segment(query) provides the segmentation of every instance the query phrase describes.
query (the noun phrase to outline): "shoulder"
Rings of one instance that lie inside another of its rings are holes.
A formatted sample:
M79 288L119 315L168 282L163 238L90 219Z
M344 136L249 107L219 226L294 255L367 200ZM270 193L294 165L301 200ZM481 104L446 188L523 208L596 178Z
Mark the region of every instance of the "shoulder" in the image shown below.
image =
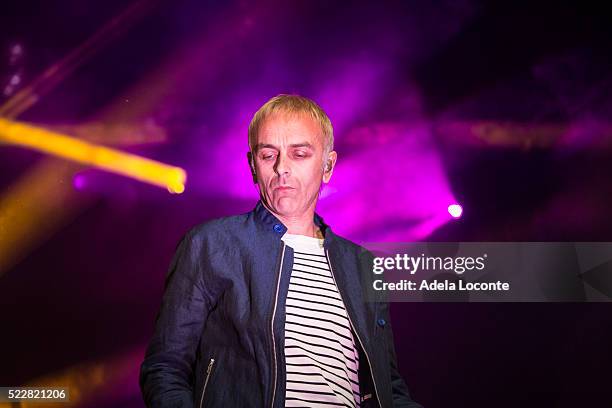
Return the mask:
M373 254L365 247L337 234L334 234L334 239L337 243L338 247L343 251L353 254L359 257L364 257L367 259L374 258Z
M212 219L202 222L192 227L185 235L186 238L193 241L201 242L212 239L220 240L231 239L235 237L244 235L245 231L249 229L250 225L250 213L240 214Z

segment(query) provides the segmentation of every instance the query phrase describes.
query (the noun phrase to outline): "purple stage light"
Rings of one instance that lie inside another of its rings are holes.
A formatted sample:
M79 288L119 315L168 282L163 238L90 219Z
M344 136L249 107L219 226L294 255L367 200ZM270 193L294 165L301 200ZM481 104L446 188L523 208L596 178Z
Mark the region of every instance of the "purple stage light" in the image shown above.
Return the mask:
M86 178L83 174L77 173L73 178L73 185L76 190L80 191L85 189L87 182Z

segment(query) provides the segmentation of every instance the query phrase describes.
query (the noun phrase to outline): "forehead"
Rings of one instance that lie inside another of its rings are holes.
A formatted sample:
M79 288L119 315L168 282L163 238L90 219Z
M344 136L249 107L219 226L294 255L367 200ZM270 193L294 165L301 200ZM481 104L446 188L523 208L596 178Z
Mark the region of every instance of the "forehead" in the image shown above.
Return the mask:
M323 146L324 139L322 130L320 125L316 120L306 113L292 113L279 112L269 115L261 124L257 136L256 144L264 143L267 144L280 144L309 143L314 146Z

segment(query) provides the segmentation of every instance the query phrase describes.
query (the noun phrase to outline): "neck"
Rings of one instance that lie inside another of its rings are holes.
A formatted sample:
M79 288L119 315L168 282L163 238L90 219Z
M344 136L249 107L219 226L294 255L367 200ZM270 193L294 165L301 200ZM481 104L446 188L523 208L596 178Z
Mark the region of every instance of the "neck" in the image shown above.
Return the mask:
M283 223L287 228L287 232L290 234L303 235L318 238L324 238L318 226L314 222L314 205L310 207L307 211L299 215L290 215L288 216L279 214L270 209L268 205L262 200L263 205Z

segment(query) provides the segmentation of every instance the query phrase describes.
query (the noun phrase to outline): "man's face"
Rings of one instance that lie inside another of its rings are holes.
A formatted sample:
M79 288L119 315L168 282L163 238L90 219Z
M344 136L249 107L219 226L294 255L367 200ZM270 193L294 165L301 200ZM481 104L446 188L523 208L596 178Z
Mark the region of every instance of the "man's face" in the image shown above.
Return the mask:
M310 207L315 205L322 180L329 181L335 163L336 153L332 151L328 156L331 160L331 170L324 172L323 159L325 141L321 127L315 120L306 114L295 114L275 113L264 120L259 129L253 152L253 157L257 180L261 195L265 202L272 211L285 217L302 216Z

